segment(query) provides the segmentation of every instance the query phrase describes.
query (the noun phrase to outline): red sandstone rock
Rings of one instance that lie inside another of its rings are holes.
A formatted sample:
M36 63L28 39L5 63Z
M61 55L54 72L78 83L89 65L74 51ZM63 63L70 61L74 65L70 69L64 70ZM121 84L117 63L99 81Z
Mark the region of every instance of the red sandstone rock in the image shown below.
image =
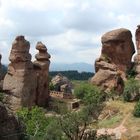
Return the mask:
M24 36L17 36L14 42L13 42L11 51L9 59L11 62L8 67L8 71L4 79L3 88L6 92L6 96L5 101L8 106L11 110L15 111L21 107L23 106L30 107L35 104L36 86L37 88L36 77L36 73L34 72L33 65L31 61L31 56L29 52L30 46L29 42L24 39Z
M120 28L122 29L119 29L108 32L102 36L102 49L100 58L96 60L95 64L95 68L96 72L94 77L91 80L92 83L96 85L101 87L103 90L108 91L112 90L112 89L116 90L119 94L122 93L124 85L122 81L126 79L126 71L130 69L132 65L131 60L133 55L135 51L134 46L132 40L132 36L130 31L126 29Z
M36 104L40 106L44 106L48 103L49 95L49 68L50 62L49 57L50 59L50 54L48 54L46 46L40 42L38 42L36 46L36 49L39 50L39 53L35 56L37 60L35 61L34 62L34 70L36 71L37 77L37 81L36 98Z

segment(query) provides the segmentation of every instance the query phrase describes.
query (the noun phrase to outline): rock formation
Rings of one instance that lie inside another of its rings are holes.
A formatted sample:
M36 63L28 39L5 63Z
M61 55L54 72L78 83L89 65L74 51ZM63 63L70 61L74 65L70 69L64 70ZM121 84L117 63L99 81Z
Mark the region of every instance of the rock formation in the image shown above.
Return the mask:
M138 27L136 30L135 36L136 40L136 43L137 53L134 58L135 68L137 74L136 75L136 79L138 79L139 81L140 77L140 25L136 26Z
M40 42L38 42L36 46L36 49L40 52L35 56L36 60L34 63L34 68L36 72L37 76L37 80L36 97L36 104L40 106L45 106L47 103L48 98L49 100L49 74L48 76L49 72L49 68L50 62L49 57L50 59L50 54L48 54L46 46Z
M56 91L68 93L72 93L72 84L69 79L61 74L58 74L54 77L53 77L51 81L54 87L55 92Z
M3 88L6 92L6 95L5 102L8 106L10 109L14 111L18 109L22 106L26 106L29 107L35 104L35 96L37 83L36 82L36 73L35 73L33 68L33 64L31 61L31 56L29 52L30 47L30 43L24 39L24 36L17 36L14 42L13 42L11 51L9 59L11 62L8 66L8 71L4 79Z
M100 58L96 60L95 65L95 69L96 73L94 77L92 78L91 82L96 85L101 87L103 90L108 91L112 90L112 89L120 93L123 91L123 81L126 77L126 71L128 71L130 69L132 65L131 60L132 56L135 52L134 46L132 40L132 36L130 31L126 29L120 28L122 29L119 29L108 32L102 36L101 40L102 44L102 49Z
M2 102L0 102L0 140L20 140L22 139L22 135L23 133L22 128L19 122L15 116L4 106Z

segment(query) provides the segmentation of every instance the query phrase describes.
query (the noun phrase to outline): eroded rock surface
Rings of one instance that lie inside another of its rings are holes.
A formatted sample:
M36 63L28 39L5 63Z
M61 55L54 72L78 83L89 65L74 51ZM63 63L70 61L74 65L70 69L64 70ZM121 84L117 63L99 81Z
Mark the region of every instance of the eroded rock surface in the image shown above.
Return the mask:
M132 57L135 52L134 45L132 41L132 36L130 31L126 29L120 28L122 29L119 29L108 32L102 36L101 40L102 44L102 49L100 58L97 59L95 63L95 69L96 73L94 77L92 78L91 82L96 85L101 87L104 90L108 92L109 91L113 89L119 93L120 93L123 91L124 83L123 85L123 80L125 80L126 76L126 71L130 69L132 65L131 61Z
M10 109L14 111L18 109L23 106L29 107L35 104L35 96L37 84L36 81L36 73L35 73L33 68L33 64L31 61L31 55L29 52L30 47L30 43L24 39L24 36L17 36L14 42L13 42L11 51L9 59L11 62L8 66L8 71L4 79L3 88L6 92L6 95L5 102Z
M47 49L45 45L43 43L39 42L38 42L36 46L36 48L39 52L40 53L36 54L35 59L36 57L36 61L34 61L34 69L37 75L37 80L36 97L36 104L40 106L44 106L46 105L49 98L49 68L50 62L49 58L50 60L50 55L47 51Z

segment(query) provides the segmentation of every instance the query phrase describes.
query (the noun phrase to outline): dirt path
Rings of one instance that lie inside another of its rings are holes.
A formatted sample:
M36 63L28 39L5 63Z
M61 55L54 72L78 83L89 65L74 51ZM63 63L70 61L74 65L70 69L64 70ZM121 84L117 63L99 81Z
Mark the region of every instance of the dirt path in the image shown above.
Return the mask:
M104 134L111 135L115 135L115 137L119 139L119 137L120 139L123 132L124 134L127 130L125 126L124 125L124 124L127 120L130 115L130 113L128 113L122 121L119 126L113 129L114 128L106 128L98 129L97 132L98 137L100 135L106 135Z
M130 115L130 113L128 113L123 120L120 125L121 126L123 126L126 121Z

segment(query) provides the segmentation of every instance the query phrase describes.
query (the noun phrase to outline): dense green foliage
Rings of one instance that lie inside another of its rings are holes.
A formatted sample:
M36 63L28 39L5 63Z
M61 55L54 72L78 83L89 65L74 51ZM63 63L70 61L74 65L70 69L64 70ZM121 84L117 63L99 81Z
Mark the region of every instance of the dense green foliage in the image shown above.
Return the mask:
M98 117L98 116L103 108L103 103L105 99L105 94L97 87L90 84L84 84L86 83L82 84L76 87L74 93L77 98L81 99L81 100L84 104L86 106L86 110L88 110L88 114L97 119Z
M136 104L134 108L133 116L134 115L136 117L140 117L140 99Z
M22 122L25 126L25 130L26 136L25 138L29 140L33 139L42 140L82 140L83 138L83 137L90 137L86 140L90 140L90 138L95 138L96 136L96 131L94 130L93 132L93 130L86 136L84 134L84 133L88 126L91 122L93 118L94 117L90 115L88 109L86 108L81 109L81 111L75 112L69 112L63 115L55 117L46 117L42 108L36 107L34 107L30 110L26 108L23 108L19 111L17 113L18 117ZM94 107L93 111L98 109Z
M34 137L42 139L46 136L45 135L47 128L48 124L52 121L52 118L47 118L46 120L45 114L42 108L38 107L34 106L36 107L34 107L30 110L27 108L23 108L17 112L17 115L18 117L25 126L26 130L27 137L29 137L34 138Z
M103 99L104 94L103 93L98 87L92 85L87 83L87 84L86 83L82 84L76 87L74 91L75 98L76 96L77 98L82 100L85 104L92 104L92 103L96 104L100 103Z
M135 78L131 78L125 82L125 86L123 94L123 97L125 101L130 101L139 100L140 98L140 92L139 94L140 89L140 85L139 81L134 79Z
M87 128L87 127L91 121L91 118L87 111L88 110L83 109L83 110L76 112L67 113L66 115L61 116L59 120L60 126L63 132L68 139L73 140L82 140L84 137L84 132ZM89 136L90 137L94 137L95 139L96 133L95 131L94 133L90 133Z
M86 106L82 107L79 111L74 111L70 112L69 110L65 111L64 106L66 105L64 105L57 109L61 111L57 112L62 114L56 116L46 117L43 109L39 107L34 107L31 109L23 108L17 112L18 117L22 122L25 126L25 131L27 139L51 140L80 140L84 139L89 140L94 139L96 140L96 133L95 129L90 130L89 125L90 123L97 120L98 116L100 113L103 104L101 91L96 87L91 86L93 85L88 85L86 84L81 87L83 90L85 87L87 91L85 95L81 98ZM91 131L86 135L84 135L85 131L87 128ZM64 109L63 113L61 113L62 111ZM55 103L56 104L59 102Z
M62 75L67 77L68 79L73 80L87 80L94 75L94 73L88 72L83 72L79 73L78 71L51 71L53 72L49 72L49 74L52 78L53 77L59 73L63 74Z

